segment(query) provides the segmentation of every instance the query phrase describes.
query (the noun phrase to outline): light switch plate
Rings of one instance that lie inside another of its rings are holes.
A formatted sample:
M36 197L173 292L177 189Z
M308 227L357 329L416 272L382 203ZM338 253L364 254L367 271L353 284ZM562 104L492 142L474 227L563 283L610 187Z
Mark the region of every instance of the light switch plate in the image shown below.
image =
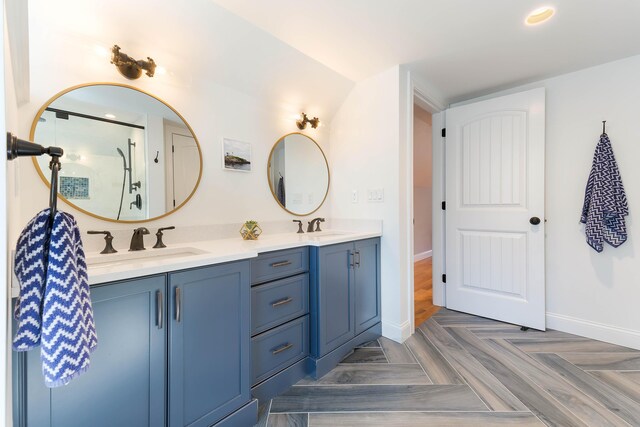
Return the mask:
M371 189L367 189L367 200L370 202L375 203L379 203L384 202L384 189L382 188L375 188Z
M358 203L359 196L358 195L358 190L352 190L352 195L351 200L352 198L352 203Z

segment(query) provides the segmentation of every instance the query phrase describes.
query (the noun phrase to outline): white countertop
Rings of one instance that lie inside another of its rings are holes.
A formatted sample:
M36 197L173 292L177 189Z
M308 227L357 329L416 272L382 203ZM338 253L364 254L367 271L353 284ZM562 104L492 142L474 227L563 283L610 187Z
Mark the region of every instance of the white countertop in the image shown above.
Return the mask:
M256 241L245 241L240 238L232 238L171 245L163 249L147 248L141 256L146 257L133 260L123 260L119 259L130 255L135 256L139 253L121 252L111 254L87 253L88 273L90 285L120 280L221 263L257 257L259 253L305 246L313 246L317 247L382 236L380 232L352 232L333 230L322 231L322 232L298 234L294 233L287 233L262 236Z

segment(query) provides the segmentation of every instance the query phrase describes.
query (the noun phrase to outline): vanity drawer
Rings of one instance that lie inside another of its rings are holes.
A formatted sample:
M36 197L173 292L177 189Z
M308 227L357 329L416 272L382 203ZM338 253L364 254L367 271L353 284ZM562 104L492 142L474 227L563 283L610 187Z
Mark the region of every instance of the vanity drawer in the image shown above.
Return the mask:
M309 321L308 315L292 321L270 331L264 333L252 338L252 386L266 379L276 373L308 355L309 351Z
M251 291L252 323L252 335L263 332L271 328L308 313L309 289L309 273L304 274L253 287Z
M271 252L260 254L258 257L251 260L251 268L252 284L257 284L290 276L301 273L307 272L309 267L308 247L301 247L292 249Z

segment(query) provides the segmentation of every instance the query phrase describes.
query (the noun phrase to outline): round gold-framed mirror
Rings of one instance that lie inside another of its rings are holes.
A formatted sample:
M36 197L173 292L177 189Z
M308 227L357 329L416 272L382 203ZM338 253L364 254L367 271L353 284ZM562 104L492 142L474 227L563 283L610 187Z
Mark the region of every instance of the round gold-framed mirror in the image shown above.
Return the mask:
M135 223L151 221L167 216L183 207L194 195L202 178L203 162L202 151L196 135L184 117L170 105L158 97L132 86L116 83L89 83L71 87L56 94L43 105L35 116L30 133L31 141L44 146L58 146L64 149L58 185L59 199L87 215L110 222ZM34 165L43 182L50 188L48 157L33 157Z
M278 139L271 150L268 161L267 177L272 195L279 206L289 213L298 216L310 215L319 209L325 201L328 194L330 182L330 174L328 162L324 153L319 144L312 138L300 132L293 132L285 135Z

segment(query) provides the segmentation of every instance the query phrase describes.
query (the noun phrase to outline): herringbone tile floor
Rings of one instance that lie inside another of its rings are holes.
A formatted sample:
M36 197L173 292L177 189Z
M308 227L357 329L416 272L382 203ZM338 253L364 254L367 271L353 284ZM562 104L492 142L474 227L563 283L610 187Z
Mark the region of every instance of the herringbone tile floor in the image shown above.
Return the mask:
M358 349L336 368L318 381L305 379L260 408L260 426L503 426L640 426L640 351L553 331L520 331L520 327L443 309L420 326L414 335L403 345L382 338Z

